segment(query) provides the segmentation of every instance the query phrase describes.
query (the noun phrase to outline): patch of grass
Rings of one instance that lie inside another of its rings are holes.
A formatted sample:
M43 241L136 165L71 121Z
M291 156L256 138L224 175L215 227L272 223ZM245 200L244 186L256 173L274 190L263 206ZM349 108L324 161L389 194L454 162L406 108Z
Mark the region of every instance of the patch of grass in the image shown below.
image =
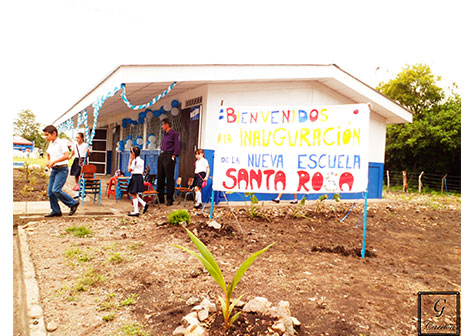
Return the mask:
M129 336L150 336L150 334L146 331L145 330L143 326L138 323L133 323L131 324L127 324L122 326L120 330L120 334L118 335Z
M125 259L122 257L120 253L114 253L107 259L112 263L120 263L124 261Z
M102 320L106 322L110 322L111 321L115 318L115 314L114 313L110 313L112 314L104 315L102 316Z
M143 246L145 244L142 242L138 242L136 243L130 244L128 245L129 249L134 250L136 250Z
M90 261L92 258L87 253L83 251L79 248L73 248L66 250L65 255L66 258L70 260L74 260L75 259L78 263L82 263Z
M173 211L168 215L168 223L175 225L179 225L180 223L185 222L188 224L190 223L190 217L191 219L189 212L185 209L181 209Z
M79 227L73 226L68 228L67 228L64 230L68 233L72 234L77 237L83 238L92 236L92 231L87 228L84 226Z
M97 273L96 272L92 266L88 271L84 272L82 277L78 279L73 289L76 291L80 292L82 291L86 291L91 287L100 282L104 281L104 279L102 275Z
M115 304L114 298L116 294L115 293L111 293L106 296L106 297L99 305L98 311L108 311L115 310L117 307L116 302Z
M137 303L136 299L137 295L135 294L131 294L130 297L120 302L120 306L128 306L133 305Z

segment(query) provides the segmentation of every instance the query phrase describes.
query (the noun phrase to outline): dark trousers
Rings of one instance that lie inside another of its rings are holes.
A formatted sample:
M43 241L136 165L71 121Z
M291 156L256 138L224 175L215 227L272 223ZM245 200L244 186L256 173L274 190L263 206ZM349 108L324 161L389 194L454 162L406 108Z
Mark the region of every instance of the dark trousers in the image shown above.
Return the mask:
M158 159L158 163L157 174L158 174L157 181L157 188L159 201L164 204L164 197L165 181L166 179L167 195L167 202L173 202L173 198L175 189L175 180L174 176L175 168L176 161L172 159L172 153L161 153Z

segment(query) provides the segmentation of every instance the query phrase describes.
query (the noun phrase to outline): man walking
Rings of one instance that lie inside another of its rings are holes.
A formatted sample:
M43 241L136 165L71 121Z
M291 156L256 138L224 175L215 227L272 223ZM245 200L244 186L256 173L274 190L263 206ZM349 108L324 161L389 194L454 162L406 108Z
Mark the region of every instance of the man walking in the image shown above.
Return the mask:
M47 151L47 162L46 166L51 169L48 188L48 194L50 202L51 212L44 217L58 217L62 216L61 210L59 205L58 200L62 201L64 204L70 208L69 216L73 215L76 211L79 205L79 201L75 201L72 197L65 193L62 189L66 182L68 175L68 167L69 151L65 142L58 137L58 131L56 127L52 125L48 125L43 130L46 140L50 142Z
M161 121L164 134L162 140L160 149L161 149L158 161L158 167L157 171L158 177L158 184L157 186L158 196L160 203L165 203L164 193L165 185L165 179L166 177L167 199L166 205L170 207L173 203L173 199L175 188L175 179L174 174L175 170L176 158L179 154L180 150L179 135L176 131L171 128L170 120L166 118Z

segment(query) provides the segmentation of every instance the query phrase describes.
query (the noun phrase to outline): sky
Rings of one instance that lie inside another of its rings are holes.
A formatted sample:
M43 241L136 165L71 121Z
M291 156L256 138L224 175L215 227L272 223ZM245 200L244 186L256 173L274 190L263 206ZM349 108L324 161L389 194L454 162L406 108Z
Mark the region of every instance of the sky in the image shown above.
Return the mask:
M239 1L234 5L230 2L191 1L59 0L34 1L30 0L15 0L2 13L1 27L4 43L1 66L3 111L13 118L23 109L30 109L41 124L49 124L68 109L120 64L172 64L239 63L245 64L288 63L334 64L370 85L375 86L381 81L391 79L407 64L426 63L434 74L442 76L445 84L456 82L461 86L464 70L463 53L458 52L467 13L461 1L442 2L432 1L400 1L386 5L381 1L285 1Z

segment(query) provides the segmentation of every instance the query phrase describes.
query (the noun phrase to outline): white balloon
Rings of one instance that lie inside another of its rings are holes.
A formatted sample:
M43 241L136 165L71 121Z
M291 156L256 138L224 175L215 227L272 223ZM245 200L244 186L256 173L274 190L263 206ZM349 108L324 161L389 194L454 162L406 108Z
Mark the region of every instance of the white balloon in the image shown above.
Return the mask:
M137 142L138 145L142 145L144 142L143 138L137 138L136 142Z
M155 143L157 139L156 136L152 135L151 136L150 135L148 139L151 143Z
M165 103L163 106L164 108L167 112L171 110L171 102L167 102L169 103Z
M181 111L177 108L175 107L171 109L171 113L173 116L177 116L180 112Z
M157 147L158 146L154 143L150 143L148 148L151 150L155 150Z

